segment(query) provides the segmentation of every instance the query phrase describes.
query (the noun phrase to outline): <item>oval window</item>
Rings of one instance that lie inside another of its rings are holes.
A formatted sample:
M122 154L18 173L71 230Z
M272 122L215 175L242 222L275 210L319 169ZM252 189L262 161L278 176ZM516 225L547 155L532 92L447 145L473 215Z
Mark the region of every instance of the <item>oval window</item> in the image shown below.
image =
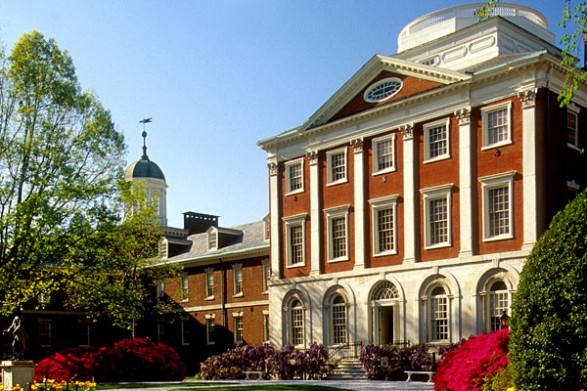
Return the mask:
M364 101L371 103L377 103L385 100L393 96L398 93L401 89L403 85L402 80L396 77L389 78L383 79L373 84L365 91L364 96Z

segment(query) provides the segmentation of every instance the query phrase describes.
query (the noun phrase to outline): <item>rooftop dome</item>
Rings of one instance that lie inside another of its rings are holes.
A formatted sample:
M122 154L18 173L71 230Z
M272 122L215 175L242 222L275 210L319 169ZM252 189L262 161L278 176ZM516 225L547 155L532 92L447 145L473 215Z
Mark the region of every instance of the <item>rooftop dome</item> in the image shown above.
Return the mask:
M150 160L147 154L147 150L146 141L147 133L144 128L144 125L151 122L151 118L147 118L138 122L143 123L143 130L142 134L143 140L143 154L140 160L133 163L126 169L124 177L125 180L129 181L136 178L146 178L159 179L165 181L165 177L159 166L154 162Z
M151 178L165 180L164 174L158 165L154 162L149 160L149 158L144 154L140 160L132 163L127 169L124 176L125 180L130 180L138 178Z

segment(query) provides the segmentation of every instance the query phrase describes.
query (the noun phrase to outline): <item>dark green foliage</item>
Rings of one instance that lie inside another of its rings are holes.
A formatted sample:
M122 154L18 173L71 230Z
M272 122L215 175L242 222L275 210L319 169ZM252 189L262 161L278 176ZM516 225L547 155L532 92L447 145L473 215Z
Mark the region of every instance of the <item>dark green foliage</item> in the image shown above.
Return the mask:
M561 212L555 216L549 228L536 244L521 274L521 278L513 305L512 329L510 347L514 378L517 389L530 390L576 390L587 387L587 194L584 190Z

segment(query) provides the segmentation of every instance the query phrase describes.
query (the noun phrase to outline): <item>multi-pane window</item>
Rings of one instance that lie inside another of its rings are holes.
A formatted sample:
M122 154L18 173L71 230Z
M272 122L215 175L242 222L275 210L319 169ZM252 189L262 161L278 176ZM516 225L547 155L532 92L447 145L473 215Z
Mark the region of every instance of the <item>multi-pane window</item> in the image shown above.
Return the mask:
M396 252L396 202L397 196L392 196L371 200L370 202L372 206L372 221L373 243L373 251L375 255L379 255L392 254Z
M333 151L327 152L327 174L328 184L334 184L339 183L346 182L347 176L346 152L346 148Z
M186 272L182 272L180 278L180 299L183 301L187 301L189 297L188 277L188 273Z
M285 219L286 231L286 246L287 266L303 266L305 262L305 227L304 223L305 219L305 215L290 217Z
M286 173L286 193L297 193L303 191L303 159L299 159L297 160L285 163Z
M507 103L497 105L482 109L483 137L483 147L491 147L506 144L511 142L511 120L510 116L511 108L511 102L505 102Z
M212 229L212 230L208 232L208 250L216 250L218 246L218 233L216 230Z
M429 299L430 305L430 337L431 341L447 341L449 338L449 300L443 287L437 286L432 291Z
M52 344L52 320L47 318L38 318L38 339L40 347L50 347Z
M341 295L337 295L334 299L332 303L332 344L336 345L339 344L343 344L347 342L347 310L346 303L344 299Z
M452 184L432 188L422 189L424 204L425 234L425 244L427 248L433 247L446 246L450 245L451 241L451 204L450 206Z
M443 120L424 125L424 137L425 141L424 146L425 161L432 160L437 160L449 157L449 119L443 119Z
M165 286L164 281L162 278L158 278L156 282L156 289L157 299L160 300L164 298L165 296Z
M189 317L183 318L183 316L180 320L181 344L185 346L189 345Z
M214 269L212 268L208 268L205 270L206 286L206 298L213 298L214 296Z
M264 332L263 335L264 341L269 341L270 339L270 328L269 317L269 313L268 311L264 311L263 314L263 323L264 329L263 327Z
M294 300L291 304L290 311L291 317L290 319L291 337L290 343L295 346L304 345L304 310L302 304L299 300Z
M233 271L234 291L234 295L242 295L243 293L243 277L242 264L236 264L234 265L233 266Z
M266 259L262 261L263 279L262 283L263 285L262 290L263 288L263 292L267 292L268 290L268 284L271 274L271 268L270 263L268 259Z
M344 260L348 259L348 206L344 206L326 210L328 237L328 260L333 261Z
M513 178L516 172L505 173L482 178L479 179L481 183L483 191L483 236L485 240L493 240L508 239L513 236Z
M381 138L374 139L372 144L373 154L373 173L376 174L392 171L395 169L395 133Z
M271 221L269 215L267 215L264 219L264 239L265 241L269 241L270 240L271 232Z
M509 312L510 302L510 294L505 283L502 281L496 281L491 285L489 295L489 321L490 331L498 331L501 327L501 318L503 314Z
M78 330L79 346L82 347L89 347L90 345L90 322L86 319L79 319L77 320Z
M567 112L567 144L572 147L578 147L578 113L569 109Z
M509 213L510 207L509 190L509 186L502 186L488 189L488 200L489 236L494 237L510 233L510 217Z
M242 314L238 314L240 315L234 317L234 341L236 345L242 345L244 340L243 337L244 327L243 318Z
M215 344L215 321L214 317L207 315L206 316L206 333L207 345L211 345Z

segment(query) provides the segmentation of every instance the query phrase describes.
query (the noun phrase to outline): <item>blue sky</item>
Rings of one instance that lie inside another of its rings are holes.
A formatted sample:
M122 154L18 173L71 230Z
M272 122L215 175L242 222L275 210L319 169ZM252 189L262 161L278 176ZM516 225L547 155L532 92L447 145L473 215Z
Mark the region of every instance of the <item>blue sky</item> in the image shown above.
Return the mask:
M148 156L163 169L168 185L168 217L170 226L182 226L182 212L193 211L219 215L221 226L228 227L262 219L268 210L268 184L265 152L256 146L256 142L301 124L375 54L394 54L397 50L397 36L405 25L424 14L471 1L423 0L158 0L1 0L0 5L0 40L9 51L21 34L36 29L46 36L55 38L61 48L67 50L73 59L82 88L96 91L103 106L110 110L117 129L124 133L128 147L127 164L139 159L142 145L140 118L153 117L153 123L148 125ZM522 0L515 3L531 6L544 14L559 40L562 31L558 26L563 0Z

